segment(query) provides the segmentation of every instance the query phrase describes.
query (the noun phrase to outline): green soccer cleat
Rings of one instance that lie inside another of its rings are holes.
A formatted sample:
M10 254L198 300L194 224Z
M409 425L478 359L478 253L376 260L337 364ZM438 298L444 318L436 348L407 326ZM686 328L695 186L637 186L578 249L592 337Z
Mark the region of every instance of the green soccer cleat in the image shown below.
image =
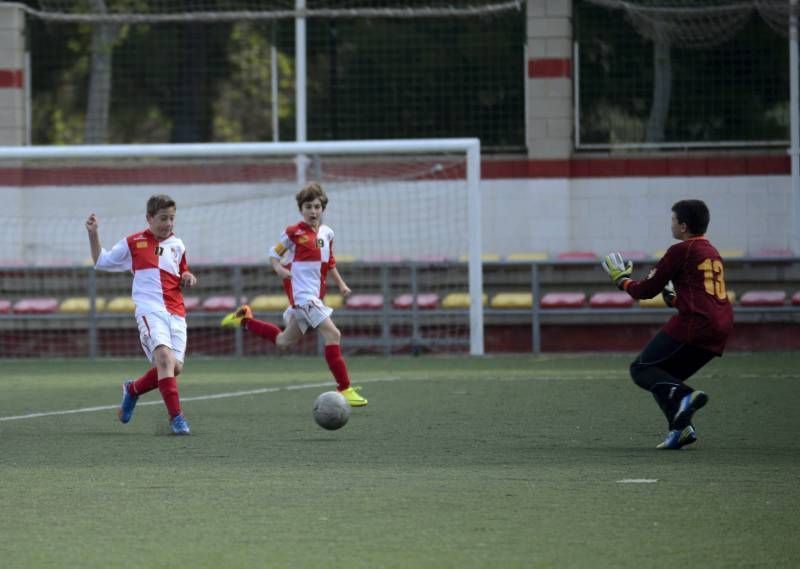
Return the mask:
M252 311L248 304L244 304L234 312L230 313L223 318L220 324L221 327L226 328L241 327L243 320L253 318Z
M682 430L671 430L667 435L663 442L655 447L660 450L677 450L685 446L695 443L697 439L696 433L694 427L690 425Z
M359 388L348 387L347 389L339 391L345 398L348 402L351 407L359 407L368 405L368 400L360 395L358 392Z

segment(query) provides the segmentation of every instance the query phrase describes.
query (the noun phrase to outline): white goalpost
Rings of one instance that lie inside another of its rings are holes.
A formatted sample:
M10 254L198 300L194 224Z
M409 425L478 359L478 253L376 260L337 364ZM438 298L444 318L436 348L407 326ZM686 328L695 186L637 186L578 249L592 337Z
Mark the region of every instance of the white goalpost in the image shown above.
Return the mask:
M477 139L440 139L267 143L171 144L0 148L0 198L4 203L0 223L0 357L25 356L14 352L41 336L50 338L86 328L86 346L41 352L63 355L117 355L114 330L125 326L118 313L105 308L114 296L125 296L129 282L117 276L95 274L87 264L88 248L83 221L90 211L99 214L101 241L106 248L130 234L145 228L144 204L151 194L167 193L178 203L175 233L187 243L189 263L201 273L196 310L189 315L190 332L196 321L199 353L262 353L237 334L233 343L213 326L225 305L212 302L232 297L234 301L261 299L266 317L279 317L282 288L268 268L267 253L283 229L300 218L293 198L303 179L320 181L331 199L323 221L335 230L335 254L342 273L360 304L336 297L336 289L328 291L345 330L345 346L367 351L370 345L387 354L451 349L459 344L473 355L483 355L483 295L481 251L480 143ZM18 303L29 298L51 300L51 310L17 310ZM86 311L64 309L64 302L90 296ZM304 157L305 170L297 172L297 158ZM450 297L462 299L461 304L445 301Z

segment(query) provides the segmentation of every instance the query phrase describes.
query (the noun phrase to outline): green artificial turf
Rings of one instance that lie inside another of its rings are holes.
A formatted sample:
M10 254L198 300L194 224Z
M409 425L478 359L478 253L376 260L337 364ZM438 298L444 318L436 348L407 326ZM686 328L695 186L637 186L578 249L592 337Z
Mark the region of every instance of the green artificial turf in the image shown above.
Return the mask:
M710 364L689 383L710 393L710 404L695 416L700 442L679 451L655 451L667 426L650 395L635 387L626 374L630 356L348 358L352 379L371 403L352 412L349 423L340 431L323 431L311 419L313 399L334 386L322 358L189 359L179 383L192 436L171 437L158 391L142 397L131 424L120 425L112 407L118 404L121 380L144 372L144 360L96 361L3 361L0 376L0 567L210 567L494 567L800 567L800 436L799 354L731 354Z

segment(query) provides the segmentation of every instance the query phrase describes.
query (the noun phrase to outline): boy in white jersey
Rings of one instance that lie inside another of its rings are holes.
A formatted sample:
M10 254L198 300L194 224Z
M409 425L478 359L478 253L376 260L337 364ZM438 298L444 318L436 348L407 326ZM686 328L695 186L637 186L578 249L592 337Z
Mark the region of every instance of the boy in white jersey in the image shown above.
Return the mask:
M147 201L146 218L149 228L120 240L109 252L101 247L98 230L99 224L96 214L91 213L86 223L95 270L116 271L131 271L133 275L132 295L142 348L154 367L137 380L123 382L123 395L118 415L123 424L130 421L139 396L154 389L159 389L169 414L171 431L177 435L188 435L190 431L181 409L176 377L182 370L186 346L186 331L185 310L181 289L195 286L196 278L188 269L184 243L172 233L176 212L175 200L165 195L154 195Z
M323 303L326 290L326 277L330 275L345 298L351 291L336 268L333 246L334 233L331 228L322 223L322 216L329 200L319 182L310 182L296 196L296 202L304 220L285 229L278 242L270 251L270 262L273 269L283 281L290 305L284 315L286 326L282 332L276 325L254 319L251 308L246 304L222 320L221 327L233 327L240 326L276 344L279 349L286 349L298 342L309 327L318 329L325 342L325 359L337 383L337 390L345 396L351 406L364 406L368 402L351 385L346 365L340 350L341 334L330 317L333 310Z

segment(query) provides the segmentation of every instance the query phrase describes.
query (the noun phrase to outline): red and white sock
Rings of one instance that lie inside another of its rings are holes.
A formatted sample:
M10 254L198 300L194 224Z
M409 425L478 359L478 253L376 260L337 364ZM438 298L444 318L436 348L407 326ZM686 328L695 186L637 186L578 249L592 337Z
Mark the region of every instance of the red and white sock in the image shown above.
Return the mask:
M141 377L129 384L127 388L129 394L133 396L139 396L155 389L158 387L158 381L157 368L151 368Z
M244 321L244 327L251 332L274 343L276 342L276 337L282 331L278 327L270 323L250 318L245 320Z
M165 404L167 408L170 419L182 413L180 405L180 400L178 391L177 382L175 377L166 377L158 380L158 386Z
M346 365L341 353L339 344L325 345L325 359L336 381L338 390L343 391L350 387L350 381Z

